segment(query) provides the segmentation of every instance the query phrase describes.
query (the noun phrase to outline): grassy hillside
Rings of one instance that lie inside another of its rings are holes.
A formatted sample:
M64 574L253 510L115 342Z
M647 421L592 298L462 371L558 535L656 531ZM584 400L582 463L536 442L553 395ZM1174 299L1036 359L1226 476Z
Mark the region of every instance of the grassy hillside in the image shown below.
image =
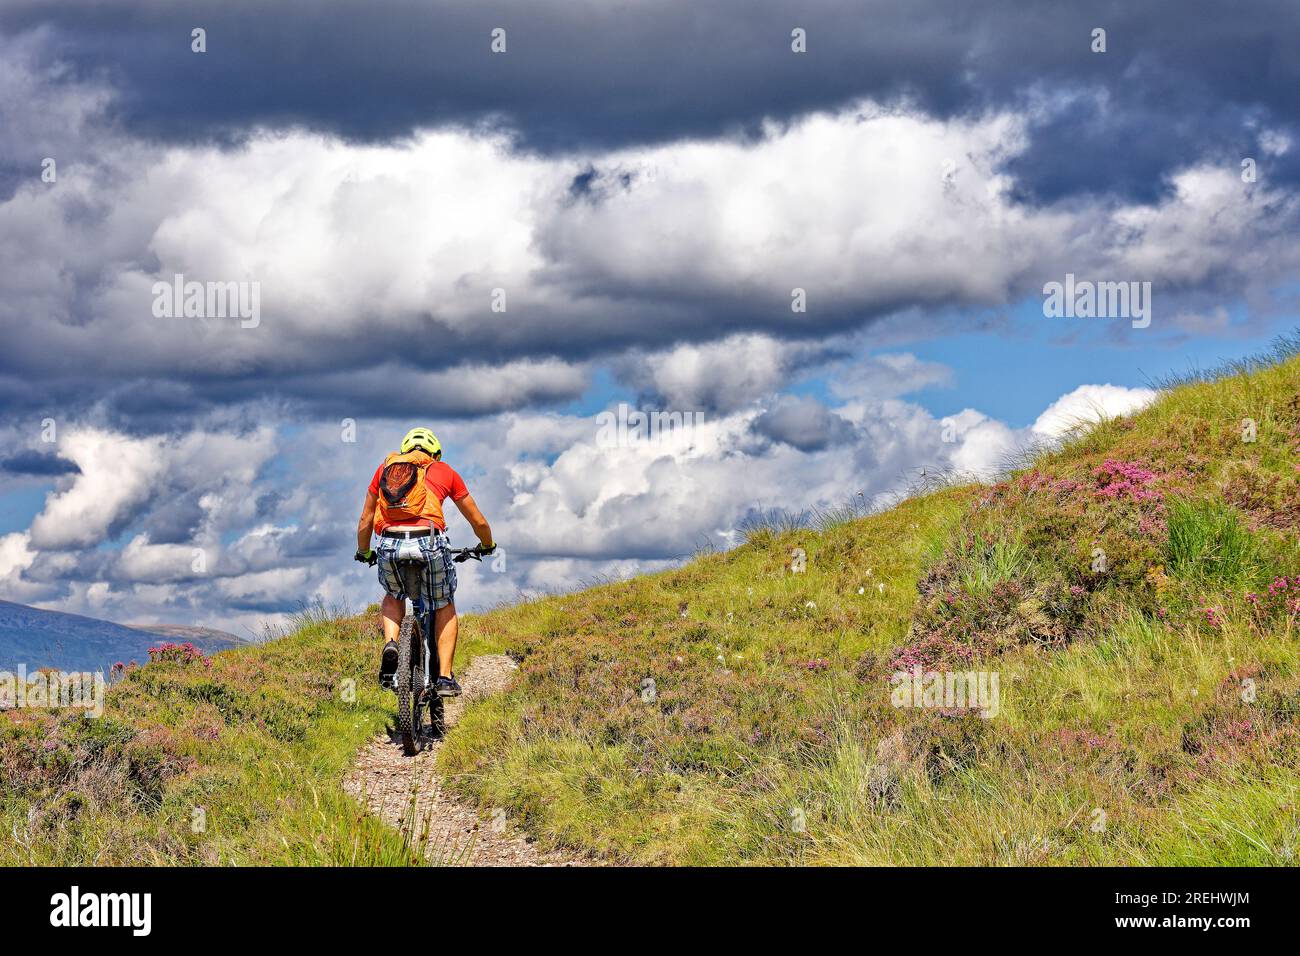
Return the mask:
M1141 415L1108 422L994 487L952 489L909 501L890 512L823 530L756 533L745 546L663 574L519 606L473 620L475 641L519 654L525 662L517 691L470 712L443 755L466 792L524 816L539 837L647 863L1080 863L1259 864L1289 862L1297 841L1300 578L1300 359L1174 390ZM892 706L890 675L913 667L998 672L1001 698L998 716Z
M1173 390L1142 414L1104 423L996 485L943 489L872 517L813 529L757 530L744 546L662 573L466 618L465 652L510 652L524 662L512 691L470 706L439 757L453 785L485 807L505 807L546 845L576 847L611 859L650 863L1289 864L1300 837L1300 542L1300 358ZM0 862L408 862L412 850L364 815L338 787L353 751L385 724L392 700L371 687L374 619L311 620L284 641L218 654L211 665L165 661L129 674L109 695L109 714L98 722L34 711L0 716L0 826L24 839L0 842ZM910 670L997 674L998 713L986 718L970 707L895 707L892 675ZM193 807L206 807L206 832L192 833Z

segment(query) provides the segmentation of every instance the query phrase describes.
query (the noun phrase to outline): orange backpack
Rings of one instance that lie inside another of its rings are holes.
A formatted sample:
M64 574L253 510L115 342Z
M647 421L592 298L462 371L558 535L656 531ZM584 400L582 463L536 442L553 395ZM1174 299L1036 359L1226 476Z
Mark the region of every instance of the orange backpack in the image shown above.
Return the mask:
M377 531L392 525L424 524L431 520L438 527L445 527L441 505L436 496L430 493L424 479L428 466L436 460L421 450L416 450L407 454L391 453L385 459L379 482L379 493L375 521Z

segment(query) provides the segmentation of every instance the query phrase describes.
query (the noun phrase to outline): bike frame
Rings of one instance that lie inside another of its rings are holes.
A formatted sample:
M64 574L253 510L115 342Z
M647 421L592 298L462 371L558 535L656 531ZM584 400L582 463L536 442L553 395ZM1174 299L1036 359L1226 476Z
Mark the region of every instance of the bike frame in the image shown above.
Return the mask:
M403 589L408 596L406 603L411 613L418 615L421 631L424 681L418 702L424 702L431 691L433 680L437 675L437 649L436 640L433 635L433 621L434 613L432 608L425 608L421 588L424 569L423 562L415 561L398 562L398 572L403 584ZM419 602L409 596L413 594L422 594Z

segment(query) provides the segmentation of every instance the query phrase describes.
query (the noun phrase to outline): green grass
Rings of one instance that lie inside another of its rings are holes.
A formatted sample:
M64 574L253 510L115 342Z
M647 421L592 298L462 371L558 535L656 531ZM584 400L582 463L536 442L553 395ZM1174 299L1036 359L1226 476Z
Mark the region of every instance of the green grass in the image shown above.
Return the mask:
M1269 865L1291 863L1300 837L1300 604L1300 427L1300 358L1173 387L1148 410L1082 431L1063 448L1040 453L998 485L942 488L865 518L857 505L754 523L743 546L663 572L463 618L463 654L512 653L522 665L510 691L470 706L438 757L451 786L484 808L503 807L546 847L647 864ZM0 826L24 839L0 845L0 862L413 863L413 849L346 798L338 784L357 747L384 725L391 701L369 687L374 623L316 620L274 644L218 655L211 671L151 664L110 692L108 715L99 723L31 712L0 718L0 772L13 782L0 800ZM894 673L911 669L996 673L1001 694L996 716L893 705ZM207 807L207 833L189 832L193 807ZM357 680L357 701L345 704L338 691L346 678Z
M1261 558L1256 537L1250 532L1236 509L1218 500L1188 501L1176 500L1170 503L1168 518L1168 567L1175 573L1202 581L1215 581L1228 585L1256 582L1267 570Z
M990 542L964 542L958 545L955 552L962 564L960 586L965 593L977 599L990 597L998 585L1016 580L1021 576L1029 560L1029 553L1020 535L1011 531Z

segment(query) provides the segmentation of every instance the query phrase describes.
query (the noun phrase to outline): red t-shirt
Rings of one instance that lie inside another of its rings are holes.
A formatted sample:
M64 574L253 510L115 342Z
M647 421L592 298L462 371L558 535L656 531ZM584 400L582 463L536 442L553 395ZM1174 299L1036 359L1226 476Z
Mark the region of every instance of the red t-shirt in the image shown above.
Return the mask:
M428 466L425 473L425 482L429 493L435 495L440 505L449 496L455 503L470 494L462 478L451 466L441 461L433 461ZM371 495L379 496L379 483L384 467L381 462L374 475L368 489ZM379 526L379 516L377 511L375 532L384 530ZM445 531L445 518L443 528Z

